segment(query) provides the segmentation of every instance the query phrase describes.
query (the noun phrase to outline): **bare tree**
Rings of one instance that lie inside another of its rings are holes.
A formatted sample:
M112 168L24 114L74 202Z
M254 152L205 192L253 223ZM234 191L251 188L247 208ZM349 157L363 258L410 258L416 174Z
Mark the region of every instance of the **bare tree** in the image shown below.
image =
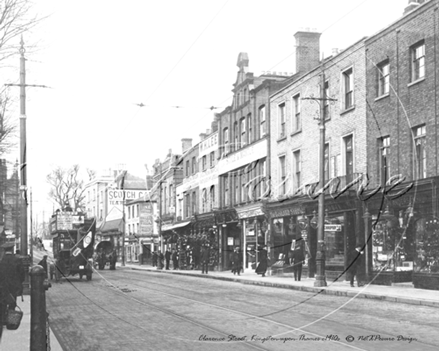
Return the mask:
M17 55L20 41L18 39L21 35L35 27L43 18L39 18L33 11L33 3L28 0L0 0L0 61L3 61L12 56Z
M63 209L67 206L69 206L73 209L83 211L84 209L84 202L85 196L84 181L79 179L79 174L80 166L75 164L72 168L66 169L58 167L51 172L47 177L47 181L52 187L49 192L49 196L57 203L59 204L61 209Z
M7 110L10 101L7 96L1 97L1 91L0 94L0 158L4 154L9 152L13 149L16 144L16 137L15 139L17 128L16 124L12 123L12 122Z

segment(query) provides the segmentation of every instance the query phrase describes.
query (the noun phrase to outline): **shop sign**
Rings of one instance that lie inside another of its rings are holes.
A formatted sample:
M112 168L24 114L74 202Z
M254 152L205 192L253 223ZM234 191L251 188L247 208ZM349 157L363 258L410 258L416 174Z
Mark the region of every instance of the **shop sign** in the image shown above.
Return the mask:
M294 215L301 215L304 210L305 209L301 206L289 206L291 207L287 208L272 210L269 211L272 218L277 218L286 217Z
M330 232L338 232L342 231L342 225L338 224L325 224L324 226L324 230Z
M249 164L255 161L267 156L267 140L266 138L241 150L225 156L219 161L219 174L223 174L225 173Z
M108 190L108 199L107 206L108 210L106 218L106 221L117 219L122 219L124 210L123 208L123 204L128 201L143 198L149 193L144 190L128 190L114 189L112 190Z
M234 238L232 237L228 237L227 240L228 246L233 246L234 244Z
M250 218L264 215L264 213L261 208L256 208L258 209L253 209L245 211L239 212L238 208L237 210L237 214L239 219Z

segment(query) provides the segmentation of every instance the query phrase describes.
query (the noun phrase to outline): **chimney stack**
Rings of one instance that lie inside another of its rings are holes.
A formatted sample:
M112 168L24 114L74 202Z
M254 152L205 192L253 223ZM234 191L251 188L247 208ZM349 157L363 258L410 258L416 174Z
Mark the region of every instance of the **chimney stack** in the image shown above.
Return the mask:
M403 15L405 15L413 10L425 2L425 0L409 0L408 3L407 7L405 7Z
M199 134L200 140L201 141L202 141L207 138L205 137L208 136L204 133L201 133Z
M192 139L190 138L183 138L182 140L181 138L182 144L182 153L186 153L184 152L186 151L192 147Z
M307 72L319 65L320 43L319 41L321 33L306 31L299 31L294 34L296 41L295 47L296 71L295 73L302 72Z

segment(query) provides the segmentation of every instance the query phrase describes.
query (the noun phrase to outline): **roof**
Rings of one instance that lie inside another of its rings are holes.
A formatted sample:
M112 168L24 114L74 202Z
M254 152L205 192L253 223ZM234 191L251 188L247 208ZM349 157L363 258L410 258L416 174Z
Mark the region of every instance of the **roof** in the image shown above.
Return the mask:
M122 232L122 217L121 219L117 219L103 222L103 223L99 229L99 230L101 233L112 232Z

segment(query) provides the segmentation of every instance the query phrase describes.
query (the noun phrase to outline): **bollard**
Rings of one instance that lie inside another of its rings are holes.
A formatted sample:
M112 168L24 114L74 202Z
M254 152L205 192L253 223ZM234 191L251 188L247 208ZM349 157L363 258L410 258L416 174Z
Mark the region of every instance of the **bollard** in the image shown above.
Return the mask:
M30 270L31 296L31 319L30 342L30 351L47 351L47 346L46 323L47 319L46 304L45 291L52 285L46 281L45 282L46 273L42 266L36 265Z

